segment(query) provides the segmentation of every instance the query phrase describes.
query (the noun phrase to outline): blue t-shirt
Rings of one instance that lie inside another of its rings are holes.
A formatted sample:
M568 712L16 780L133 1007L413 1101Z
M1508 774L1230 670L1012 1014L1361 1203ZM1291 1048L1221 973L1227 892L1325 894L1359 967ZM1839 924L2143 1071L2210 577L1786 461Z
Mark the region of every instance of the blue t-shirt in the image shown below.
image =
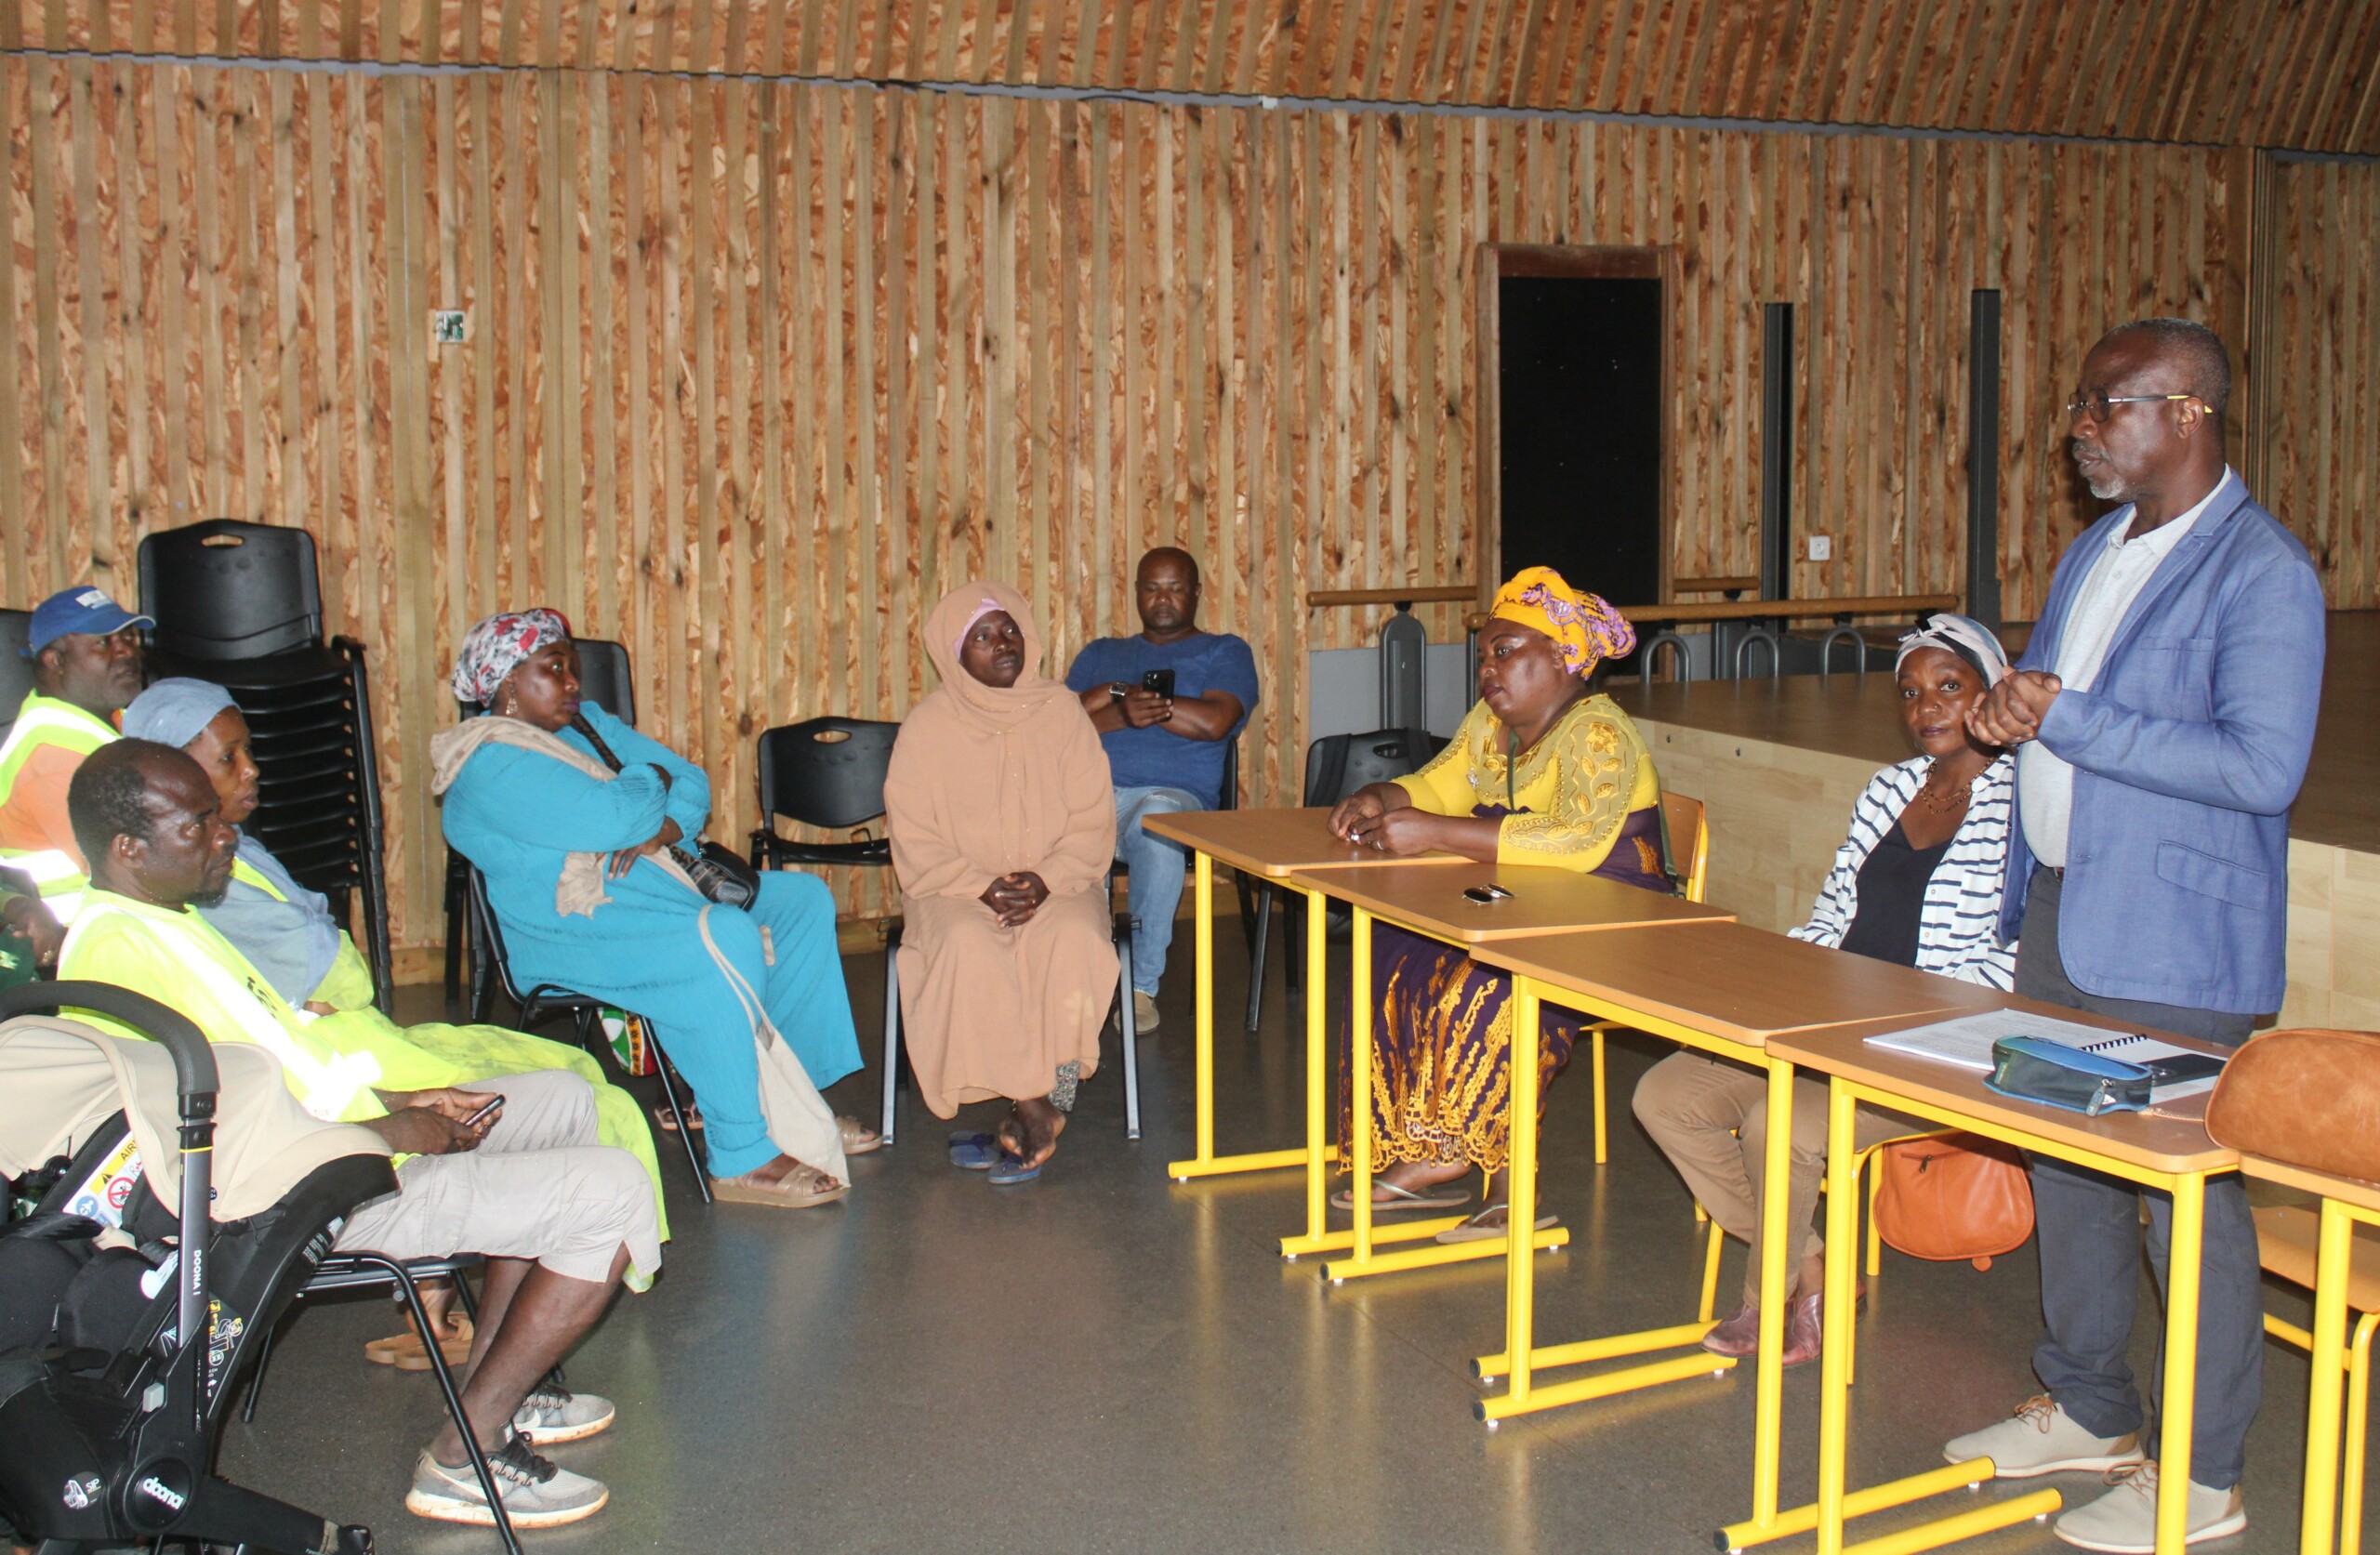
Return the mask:
M1171 786L1196 794L1209 809L1219 808L1226 752L1258 705L1259 688L1252 652L1244 639L1230 634L1199 633L1166 645L1152 644L1140 635L1098 639L1084 647L1068 672L1067 685L1078 692L1117 680L1138 686L1147 669L1172 668L1177 697L1199 697L1214 692L1227 692L1241 702L1242 717L1223 740L1192 740L1159 723L1144 729L1124 728L1102 736L1116 787Z

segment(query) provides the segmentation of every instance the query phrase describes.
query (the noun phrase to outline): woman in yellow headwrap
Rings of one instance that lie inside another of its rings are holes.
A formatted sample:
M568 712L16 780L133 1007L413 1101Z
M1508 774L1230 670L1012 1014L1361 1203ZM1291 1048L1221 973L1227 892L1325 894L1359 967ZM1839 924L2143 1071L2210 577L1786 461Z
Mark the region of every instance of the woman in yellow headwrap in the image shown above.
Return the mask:
M1572 588L1554 570L1526 569L1499 590L1479 642L1479 697L1446 750L1416 774L1361 789L1334 809L1329 824L1336 836L1399 856L1440 850L1491 863L1542 865L1592 873L1664 892L1673 889L1662 857L1655 768L1633 724L1608 697L1589 692L1594 665L1634 648L1633 628L1599 597ZM1373 930L1374 1114L1375 1209L1446 1209L1469 1202L1452 1184L1476 1166L1486 1174L1485 1209L1441 1239L1502 1233L1503 1208L1491 1191L1508 1153L1509 977L1473 961L1463 950L1381 923ZM1549 1007L1541 1032L1540 1096L1568 1060L1580 1022Z

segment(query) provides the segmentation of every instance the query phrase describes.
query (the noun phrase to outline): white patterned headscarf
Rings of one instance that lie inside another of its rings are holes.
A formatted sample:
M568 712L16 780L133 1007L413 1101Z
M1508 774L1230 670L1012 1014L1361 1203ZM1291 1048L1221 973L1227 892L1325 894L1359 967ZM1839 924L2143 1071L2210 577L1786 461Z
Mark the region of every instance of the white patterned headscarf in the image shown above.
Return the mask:
M1913 652L1923 648L1936 648L1953 653L1983 676L1987 689L2008 675L2011 667L2004 650L1993 631L1971 618L1949 613L1938 613L1921 620L1916 629L1899 639L1895 670Z

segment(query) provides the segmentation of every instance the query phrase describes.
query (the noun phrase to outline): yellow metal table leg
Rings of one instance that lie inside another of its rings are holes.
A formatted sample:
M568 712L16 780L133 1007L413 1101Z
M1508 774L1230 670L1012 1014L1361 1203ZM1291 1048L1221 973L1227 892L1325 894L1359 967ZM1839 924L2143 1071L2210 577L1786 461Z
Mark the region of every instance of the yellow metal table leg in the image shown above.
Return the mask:
M1322 1145L1320 1132L1309 1129L1309 1143L1304 1147L1219 1156L1214 1153L1213 1054L1213 858L1207 853L1195 853L1196 958L1195 1078L1194 1091L1196 1155L1169 1163L1168 1172L1175 1180L1303 1166L1322 1170L1313 1153L1324 1148L1324 1161L1335 1160L1336 1153ZM1309 978L1309 1008L1320 1007L1319 979Z
M1353 910L1350 992L1350 1133L1353 1160L1350 1190L1353 1219L1353 1245L1357 1264L1368 1264L1372 1258L1373 1228L1372 1183L1374 1120L1372 1107L1372 1074L1375 1058L1371 1026L1378 1014L1372 1008L1372 915L1359 905ZM1319 982L1319 969L1309 968L1309 983Z
M1915 1501L1953 1489L1968 1487L1991 1480L1996 1472L1990 1458L1977 1458L1848 1494L1844 1498L1844 1517L1854 1518ZM1818 1524L1818 1506L1814 1502L1779 1512L1765 1523L1750 1521L1719 1531L1728 1550L1739 1550L1756 1544L1811 1532Z
M2057 1511L2063 1501L2059 1491L2044 1490L2007 1500L1993 1502L1850 1546L1844 1555L1911 1555Z
M1781 1424L1782 1369L1788 1272L1798 1250L1787 1221L1792 1144L1793 1069L1790 1063L1772 1060L1767 1066L1765 1155L1762 1213L1763 1250L1755 1404L1754 1522L1773 1520L1778 1510ZM1846 1256L1837 1260L1850 1267L1850 1242L1844 1243ZM1838 1341L1831 1331L1825 1336L1830 1346ZM1849 1324L1844 1324L1846 1344Z
M2156 1514L2156 1545L2159 1555L2184 1555L2194 1411L2195 1359L2199 1324L2203 1229L2204 1175L2193 1173L2178 1177L2174 1185L2168 1282L2166 1352L2162 1400L2162 1441Z
M1541 1001L1539 986L1528 977L1514 977L1511 1000L1512 1019L1508 1077L1509 1114L1507 1209L1507 1329L1505 1351L1513 1363L1502 1403L1509 1413L1527 1408L1531 1390L1534 1344L1534 1267L1530 1250L1536 1216L1538 1105Z
M1306 890L1305 894L1306 969L1305 1008L1307 1072L1306 1078L1306 1232L1302 1237L1283 1238L1280 1250L1286 1258L1331 1246L1327 1228L1329 1162L1338 1159L1338 1151L1328 1142L1329 1086L1326 990L1327 899L1319 891Z
M2345 1356L2347 1281L2353 1223L2344 1206L2327 1198L2321 1203L2319 1231L2301 1525L2301 1555L2328 1555L2334 1546L2338 1495L2342 1373Z
M1852 1324L1856 1258L1847 1255L1856 1245L1856 1182L1855 1094L1841 1077L1830 1079L1826 1245L1835 1255L1827 1258L1822 1308L1821 1411L1817 1532L1818 1555L1842 1555L1844 1540L1849 1378L1844 1363ZM1778 1180L1772 1153L1767 1187L1769 1205L1778 1212L1765 1223L1774 1229L1765 1239L1764 1290L1782 1289L1781 1271L1772 1281L1767 1269L1781 1264L1784 1248L1782 1208L1774 1203ZM1772 1303L1764 1310L1761 1338L1765 1360L1781 1341L1781 1311ZM1784 1123L1790 1145L1790 1100ZM1776 1114L1772 1089L1771 1128L1774 1132Z

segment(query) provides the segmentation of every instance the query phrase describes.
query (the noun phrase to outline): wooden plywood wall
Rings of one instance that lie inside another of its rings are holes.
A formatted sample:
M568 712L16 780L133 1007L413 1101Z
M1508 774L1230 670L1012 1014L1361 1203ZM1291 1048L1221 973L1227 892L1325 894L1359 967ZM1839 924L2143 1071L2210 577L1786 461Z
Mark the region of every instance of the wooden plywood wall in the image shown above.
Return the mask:
M2334 609L2380 606L2380 402L2373 386L2380 383L2380 165L2270 160L2258 170L2267 182L2260 253L2270 255L2256 285L2257 388L2254 404L2256 484L2313 554Z
M1302 609L1303 589L1473 580L1471 266L1481 241L1678 245L1675 568L1686 575L1755 571L1760 304L1800 303L1796 513L1837 534L1836 560L1802 569L1800 593L1959 588L1966 290L1998 284L2007 296L2004 586L2011 613L2028 613L2084 511L2057 455L2054 419L2082 349L2111 320L2178 310L2237 336L2244 313L2248 157L2212 150L1903 138L1367 112L1269 112L600 72L346 73L17 57L0 60L8 167L0 213L0 301L13 368L0 392L0 598L16 603L87 576L130 596L139 534L215 515L305 525L322 545L334 624L373 650L402 944L436 942L442 855L424 781L428 736L454 715L442 682L462 627L487 610L546 601L632 650L646 727L708 767L731 838L752 821L751 737L767 725L826 711L897 717L928 685L915 625L941 590L979 571L1018 579L1041 611L1058 657L1130 622L1127 571L1144 546L1179 541L1206 563L1208 624L1252 639L1267 692L1242 766L1257 802L1286 797L1300 764L1307 650L1368 641L1375 615ZM470 340L433 346L430 310L466 309Z
M959 82L1502 106L1963 129L2380 152L2380 10L2366 0L2128 0L2060 7L2035 0L0 0L0 48L771 74L878 82Z

